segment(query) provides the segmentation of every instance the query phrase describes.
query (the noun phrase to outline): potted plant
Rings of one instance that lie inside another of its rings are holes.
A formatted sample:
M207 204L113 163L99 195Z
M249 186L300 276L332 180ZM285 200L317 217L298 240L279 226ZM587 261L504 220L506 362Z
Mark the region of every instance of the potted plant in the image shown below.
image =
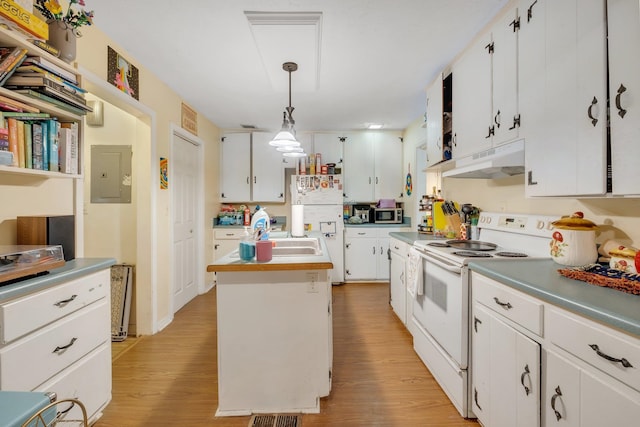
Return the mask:
M48 43L60 51L60 58L66 62L70 62L74 60L76 56L76 38L81 36L79 28L85 25L92 25L94 11L87 11L81 8L76 8L85 6L85 0L70 0L66 13L58 0L34 0L34 8L41 13L46 20L49 26L49 38Z

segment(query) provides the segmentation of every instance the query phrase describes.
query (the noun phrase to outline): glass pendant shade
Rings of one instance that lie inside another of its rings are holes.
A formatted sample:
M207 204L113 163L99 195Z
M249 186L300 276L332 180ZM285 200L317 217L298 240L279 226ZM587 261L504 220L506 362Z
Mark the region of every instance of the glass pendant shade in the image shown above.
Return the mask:
M295 139L295 137L291 131L283 129L275 136L273 140L269 142L269 145L277 147L288 146L299 147L300 143Z
M301 152L305 151L300 147L292 146L280 146L276 147L276 150L280 152Z
M305 157L307 154L303 152L297 152L293 151L295 152L284 152L283 155L285 157Z

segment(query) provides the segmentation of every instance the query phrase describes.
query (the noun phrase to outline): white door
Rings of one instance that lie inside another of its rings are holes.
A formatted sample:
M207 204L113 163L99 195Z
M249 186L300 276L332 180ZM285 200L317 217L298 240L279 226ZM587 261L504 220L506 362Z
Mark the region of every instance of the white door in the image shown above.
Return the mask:
M197 264L196 260L197 210L197 189L199 185L199 169L198 156L200 148L189 141L174 133L173 140L172 161L168 166L173 169L169 186L172 190L173 231L173 286L174 312L176 312L188 302L197 295L196 272Z

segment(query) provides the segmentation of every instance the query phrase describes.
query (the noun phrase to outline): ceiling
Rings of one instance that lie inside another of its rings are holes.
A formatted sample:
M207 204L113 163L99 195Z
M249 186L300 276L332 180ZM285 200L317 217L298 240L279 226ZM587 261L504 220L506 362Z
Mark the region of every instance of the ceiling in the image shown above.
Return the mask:
M94 24L132 56L128 60L151 71L182 97L185 102L222 129L233 129L250 126L266 130L279 130L285 107L289 106L289 75L282 67L283 62L292 61L298 63L298 70L291 73L291 103L297 131L347 130L364 129L369 123L381 123L384 129L403 129L425 113L425 88L475 36L509 0L184 0L180 2L165 0L87 0L87 8L95 10Z

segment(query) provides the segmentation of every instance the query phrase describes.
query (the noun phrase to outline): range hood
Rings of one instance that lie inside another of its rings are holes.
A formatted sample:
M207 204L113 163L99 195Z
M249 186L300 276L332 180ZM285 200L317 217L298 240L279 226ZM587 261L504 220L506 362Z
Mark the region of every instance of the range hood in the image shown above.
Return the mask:
M443 177L460 178L491 179L503 178L524 173L524 140L522 139L479 152L472 155L455 160L455 166L442 174Z

